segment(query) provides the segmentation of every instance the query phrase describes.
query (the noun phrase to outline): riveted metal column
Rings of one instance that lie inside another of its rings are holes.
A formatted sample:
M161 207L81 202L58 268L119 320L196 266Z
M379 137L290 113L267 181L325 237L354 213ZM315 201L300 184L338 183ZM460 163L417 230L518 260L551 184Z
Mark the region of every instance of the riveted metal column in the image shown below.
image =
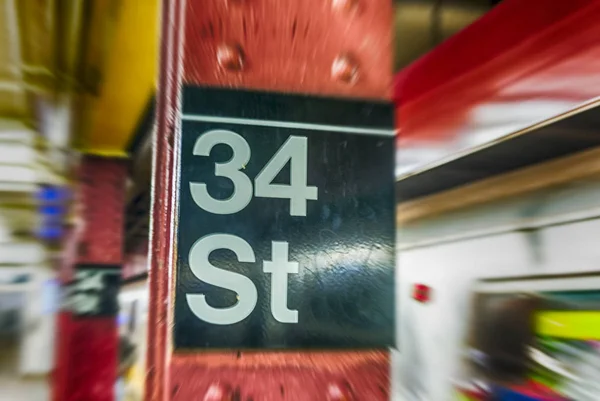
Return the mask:
M61 272L64 295L63 311L59 315L57 365L54 378L53 401L110 401L114 399L118 360L118 336L116 320L118 283L120 278L122 260L126 166L123 160L89 156L84 156L80 162L76 194L75 226L72 230Z
M389 352L381 350L347 351L301 351L173 353L172 325L174 237L172 221L175 211L173 201L175 170L174 136L178 115L180 85L184 84L354 98L388 100L391 88L391 63L392 3L387 0L164 0L163 5L163 41L154 161L155 168L151 247L149 340L146 399L154 401L179 400L313 400L382 401L390 398Z

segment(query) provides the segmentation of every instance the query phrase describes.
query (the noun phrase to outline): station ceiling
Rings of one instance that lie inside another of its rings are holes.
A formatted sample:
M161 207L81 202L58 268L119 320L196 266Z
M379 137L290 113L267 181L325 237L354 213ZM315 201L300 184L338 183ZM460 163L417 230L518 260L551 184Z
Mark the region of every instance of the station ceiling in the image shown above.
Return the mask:
M0 119L17 119L35 127L39 122L40 107L50 104L68 105L72 110L73 143L84 152L116 156L126 156L125 149L140 116L155 88L157 70L156 63L158 52L158 0L97 0L75 1L49 0L0 0Z
M83 2L52 0L0 0L0 118L20 119L35 127L40 99L69 99L77 117L72 123L74 144L84 152L112 156L126 156L128 148L155 92L159 38L159 0L90 0ZM395 70L401 69L476 19L491 8L494 2L489 0L399 0L395 3Z

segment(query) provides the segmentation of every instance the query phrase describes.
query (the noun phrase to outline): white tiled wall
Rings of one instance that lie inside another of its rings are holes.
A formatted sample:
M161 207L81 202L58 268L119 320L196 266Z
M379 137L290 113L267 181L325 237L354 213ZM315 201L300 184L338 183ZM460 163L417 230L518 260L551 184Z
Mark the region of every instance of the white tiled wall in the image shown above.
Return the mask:
M600 271L600 218L598 212L600 197L587 195L597 194L598 183L589 183L579 187L557 190L552 193L547 192L524 199L485 206L485 212L477 208L432 220L401 229L398 236L401 250L398 260L398 305L397 312L399 353L395 354L393 375L397 393L403 391L407 394L396 399L404 401L448 401L453 399L452 382L459 370L459 353L464 343L471 307L472 290L477 279ZM432 301L423 305L411 299L411 286L418 283L429 285L433 291ZM568 223L565 219L558 225L540 225L537 230L517 230L521 222L551 221L550 217L572 216L580 216ZM488 231L487 235L466 235L470 231L482 233ZM588 219L579 219L587 213Z

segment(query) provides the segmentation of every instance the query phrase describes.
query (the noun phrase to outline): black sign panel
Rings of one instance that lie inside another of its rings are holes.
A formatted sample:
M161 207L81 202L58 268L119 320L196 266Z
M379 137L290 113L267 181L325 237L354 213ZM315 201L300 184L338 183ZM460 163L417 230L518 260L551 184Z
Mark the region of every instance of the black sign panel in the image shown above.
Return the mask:
M116 265L77 264L75 268L73 280L64 287L62 306L63 310L68 310L72 312L74 316L85 317L101 317L116 316L118 312L118 295L121 279L121 266Z
M381 348L394 345L395 287L395 232L393 111L391 105L384 103L193 87L183 89L183 105L179 149L176 284L174 312L174 345L176 349L207 348Z

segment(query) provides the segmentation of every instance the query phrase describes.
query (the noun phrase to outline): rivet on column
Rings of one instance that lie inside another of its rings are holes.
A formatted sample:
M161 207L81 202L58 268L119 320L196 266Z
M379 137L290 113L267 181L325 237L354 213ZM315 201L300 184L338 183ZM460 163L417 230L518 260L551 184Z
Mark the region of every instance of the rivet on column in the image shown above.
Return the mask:
M339 10L346 13L355 12L359 11L360 7L360 0L332 0L332 5L334 9Z
M359 64L356 58L349 54L345 53L340 55L333 61L331 73L333 78L341 82L349 84L353 84L358 80L359 76Z
M213 383L208 389L202 401L232 401L232 392L230 387L222 383Z
M240 45L234 44L222 44L218 46L216 54L219 65L223 68L230 71L239 71L243 70L245 62L245 56L243 51Z
M352 393L347 383L331 383L327 386L326 401L355 401L355 398Z

